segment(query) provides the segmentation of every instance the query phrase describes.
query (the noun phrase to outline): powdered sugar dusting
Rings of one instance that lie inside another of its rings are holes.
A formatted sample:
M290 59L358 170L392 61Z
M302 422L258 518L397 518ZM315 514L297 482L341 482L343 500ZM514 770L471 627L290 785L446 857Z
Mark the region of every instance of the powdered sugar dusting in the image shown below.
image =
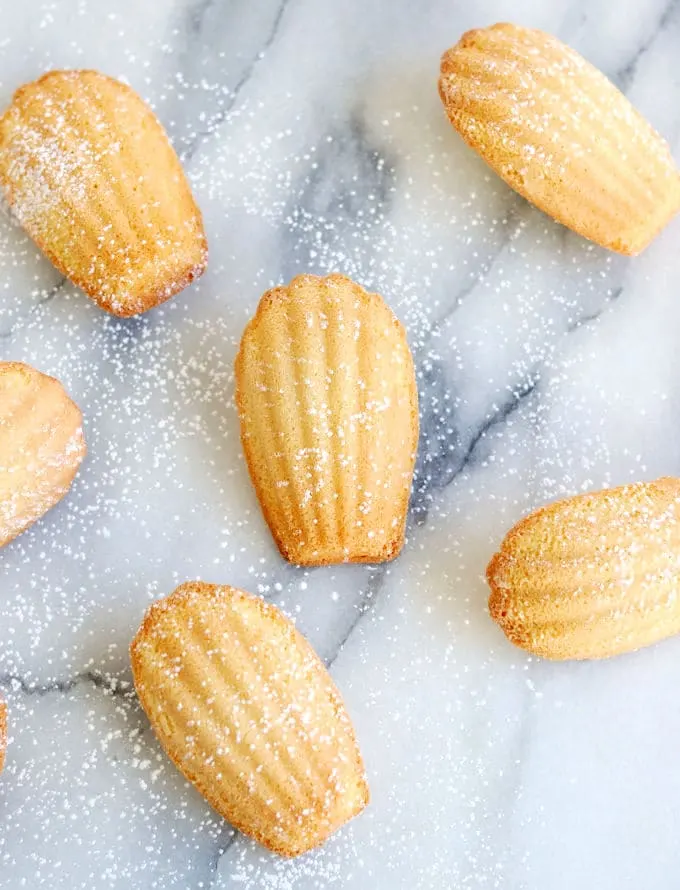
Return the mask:
M600 878L603 886L670 888L680 862L676 835L680 783L675 766L680 722L672 704L680 677L675 641L597 667L547 666L514 651L488 617L483 569L508 528L530 509L558 496L669 473L678 475L677 420L680 411L676 231L674 223L635 264L607 254L562 229L516 196L455 136L436 93L437 59L481 14L470 5L432 2L426 15L414 15L412 4L263 3L251 4L117 3L115 7L69 0L12 8L0 46L3 96L49 67L95 67L128 80L153 106L178 147L206 222L212 257L200 283L138 319L112 319L56 274L6 219L0 218L0 358L26 361L59 379L82 411L89 456L61 504L0 552L0 681L9 716L8 758L0 783L0 888L309 890L313 888L572 887ZM421 439L405 551L390 565L299 569L282 561L261 514L243 459L234 396L233 364L242 332L264 291L303 272L341 272L383 296L408 329L420 393ZM149 603L194 577L251 590L282 606L329 664L357 732L372 793L371 805L319 850L290 863L236 834L185 781L159 746L132 690L127 647ZM512 14L558 34L615 77L623 69L635 103L671 138L677 131L680 97L672 72L679 32L672 14L660 31L655 4L628 4L626 11L598 3L592 7L518 6ZM509 14L492 2L488 21Z

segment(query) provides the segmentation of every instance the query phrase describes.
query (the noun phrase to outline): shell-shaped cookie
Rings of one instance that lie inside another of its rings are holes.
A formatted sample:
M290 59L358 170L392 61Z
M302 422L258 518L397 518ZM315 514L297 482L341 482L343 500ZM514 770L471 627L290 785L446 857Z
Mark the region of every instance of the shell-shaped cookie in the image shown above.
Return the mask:
M381 298L338 274L325 278L301 274L286 287L275 288L264 295L255 316L244 332L236 365L237 397L243 445L251 477L266 519L282 554L295 564L314 565L344 562L380 562L394 557L402 547L418 437L417 394L413 362L402 325Z
M528 651L550 659L582 659L603 658L639 648L680 632L680 478L663 478L651 483L640 483L561 500L530 514L509 532L487 568L487 577L491 590L488 610L512 643Z
M515 190L563 224L604 247L632 256L642 250L680 208L680 176L666 143L607 78L572 49L546 33L505 23L465 33L457 45L442 55L439 90L449 118L464 140Z
M4 546L54 506L67 492L86 452L82 428L82 415L58 381L22 363L0 361L0 547Z
M203 273L207 259L207 246L201 218L176 154L153 112L130 87L94 71L53 71L19 89L0 122L0 182L17 219L59 270L106 310L120 316L136 315L166 300Z
M0 698L0 775L4 769L7 741L7 709L5 701Z
M240 830L282 856L296 856L324 842L339 827L362 810L369 799L362 760L349 718L333 681L310 645L280 611L260 598L230 587L196 583L183 584L170 596L153 604L131 646L133 676L138 695L159 739L171 759L220 814Z

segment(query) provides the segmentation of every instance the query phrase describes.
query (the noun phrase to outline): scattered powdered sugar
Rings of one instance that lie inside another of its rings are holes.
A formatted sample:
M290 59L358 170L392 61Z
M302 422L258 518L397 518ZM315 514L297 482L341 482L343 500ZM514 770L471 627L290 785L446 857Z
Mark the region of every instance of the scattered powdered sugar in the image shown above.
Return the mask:
M531 508L560 495L677 470L676 432L679 403L677 261L665 240L633 268L560 228L511 193L455 136L436 97L436 54L462 31L446 6L446 34L395 37L396 20L363 10L332 44L337 12L324 8L324 40L308 48L302 13L290 2L276 22L257 3L239 11L258 38L250 62L219 41L251 39L223 4L204 5L216 42L183 54L154 3L105 13L74 1L73 22L92 16L99 44L90 54L81 33L71 54L35 54L35 68L81 60L128 78L153 104L180 150L207 228L211 256L204 279L162 307L129 321L111 318L60 278L8 219L0 219L0 358L25 361L58 378L83 412L88 454L70 491L52 512L0 552L0 685L9 705L9 755L0 783L0 888L308 890L323 887L531 887L556 885L541 852L562 837L592 855L598 835L589 819L583 832L574 812L612 821L626 809L631 767L649 778L638 751L655 750L675 794L673 710L648 692L653 675L632 661L596 672L554 671L512 650L486 615L485 565L506 530ZM244 464L234 398L233 362L244 327L264 290L303 272L342 272L385 298L407 328L419 385L421 436L405 552L394 564L302 570L281 560L265 524ZM356 728L373 797L366 811L318 850L297 861L280 860L234 833L184 780L160 748L131 686L127 647L149 603L194 577L262 593L290 614L330 667ZM675 820L652 799L639 798L639 818L669 850ZM43 3L36 30L60 44L60 6ZM672 689L679 679L671 644L655 656ZM182 35L200 27L201 10L187 10ZM19 82L3 74L6 97ZM24 57L23 37L9 41Z

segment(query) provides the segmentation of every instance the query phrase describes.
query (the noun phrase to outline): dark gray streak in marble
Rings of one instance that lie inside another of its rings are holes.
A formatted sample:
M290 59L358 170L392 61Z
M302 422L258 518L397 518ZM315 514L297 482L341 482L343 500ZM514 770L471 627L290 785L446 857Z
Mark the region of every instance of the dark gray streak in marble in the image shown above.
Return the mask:
M258 51L252 57L234 86L228 98L220 109L210 120L209 125L197 132L181 154L181 160L187 168L200 149L217 131L235 105L241 93L248 83L264 55L271 47L278 36L283 18L291 0L280 0L271 28ZM192 17L192 30L194 34L200 33L203 25L203 20L213 5L214 0L208 0L194 11Z
M360 108L356 107L348 116L323 133L317 141L315 151L296 185L297 194L284 213L285 226L283 230L285 241L281 249L284 259L280 274L285 281L299 273L323 264L324 252L329 252L334 265L342 254L352 255L354 243L353 236L365 237L387 218L391 204L390 192L394 184L395 161L371 143ZM366 283L371 280L371 270L353 268L347 272ZM300 231L309 228L309 237L301 238ZM372 253L367 262L374 263L379 257ZM361 251L359 261L365 261L365 251ZM321 240L313 236L321 233Z
M570 333L582 327L591 323L596 320L609 308L611 304L617 301L623 292L623 286L619 286L612 291L600 307L594 311L583 315L567 326L567 333Z
M413 523L419 527L426 522L434 496L453 482L473 461L477 447L491 429L505 422L536 389L540 378L539 366L534 367L522 385L509 391L508 397L499 405L494 405L491 410L477 427L466 430L456 429L455 409L444 367L440 362L433 360L421 372L421 378L426 382L421 387L421 430L417 463L410 508Z
M34 313L42 306L51 301L61 292L68 283L67 277L63 277L32 305L30 309L25 313L7 330L0 333L0 340L11 340L15 334L19 329L28 319Z
M355 617L343 636L337 643L332 652L325 660L326 667L330 669L333 664L363 618L374 606L388 571L388 564L368 567L366 583L362 592L362 597L356 609Z
M194 6L189 8L187 12L187 19L191 35L196 36L200 34L207 13L214 4L214 0L201 0Z
M222 858L241 835L238 831L225 821L221 829L220 834L215 843L215 848L208 861L207 866L207 882L204 878L197 886L208 890L215 886L219 865Z
M490 254L484 262L480 263L473 278L469 280L455 293L453 298L443 311L433 319L430 329L426 335L426 341L446 323L462 304L490 273L505 254L509 246L518 235L526 224L526 217L537 210L519 195L509 189L508 197L510 205L501 222L503 236L495 251Z
M631 59L622 67L612 75L612 79L624 93L629 89L635 77L640 60L650 49L658 37L670 22L680 7L680 0L669 0L649 35L639 47Z
M11 673L0 675L0 687L10 690L20 690L24 695L42 697L54 693L68 693L82 683L89 683L109 696L127 699L135 698L135 693L131 682L127 680L121 680L117 677L91 670L78 673L72 677L64 678L41 684L35 683L20 675Z

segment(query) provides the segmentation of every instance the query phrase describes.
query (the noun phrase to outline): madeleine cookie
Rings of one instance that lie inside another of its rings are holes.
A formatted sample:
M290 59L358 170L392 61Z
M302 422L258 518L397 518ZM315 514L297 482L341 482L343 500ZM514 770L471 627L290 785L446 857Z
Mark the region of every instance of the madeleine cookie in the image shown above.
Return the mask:
M317 565L345 562L380 562L396 556L402 548L418 438L418 404L413 362L403 327L379 295L368 293L345 276L299 275L286 287L276 288L264 294L256 314L244 332L236 364L237 404L241 422L241 435L248 466L264 515L283 556L296 564Z
M680 208L680 176L667 145L624 96L602 73L562 42L542 32L506 23L465 33L457 45L442 55L439 91L450 120L463 139L516 191L561 223L602 246L631 256L642 251Z
M5 701L0 698L0 775L4 769L7 741L7 709Z
M311 646L280 611L262 599L233 588L195 582L182 585L173 594L151 606L131 646L133 676L138 695L160 741L173 762L227 821L275 852L292 858L324 842L331 834L365 807L369 795L363 764L350 720L335 685Z
M208 256L202 220L175 152L153 112L130 87L92 70L54 71L19 89L0 122L0 182L16 217L57 268L104 309L118 316L132 316L162 303L203 273Z
M4 546L42 516L66 494L86 453L82 427L82 415L58 381L22 363L0 361L0 547Z
M528 651L550 659L584 659L603 658L639 648L680 632L680 479L662 478L655 482L635 484L559 501L530 514L509 532L487 568L487 577L491 590L488 610L512 643Z

